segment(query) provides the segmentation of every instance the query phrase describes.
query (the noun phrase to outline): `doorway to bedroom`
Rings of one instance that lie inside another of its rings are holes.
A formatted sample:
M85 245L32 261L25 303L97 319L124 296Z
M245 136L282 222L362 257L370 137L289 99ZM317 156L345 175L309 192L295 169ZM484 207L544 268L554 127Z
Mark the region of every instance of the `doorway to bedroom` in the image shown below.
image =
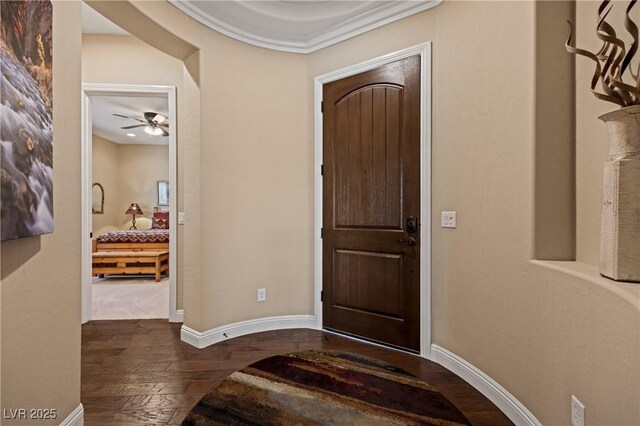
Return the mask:
M176 311L175 258L175 197L171 190L176 186L175 88L170 86L141 86L94 84L83 84L83 246L83 321L96 320L147 319L153 318L175 320Z
M92 101L92 208L92 301L91 316L93 320L118 319L169 318L169 313L169 160L168 137L173 129L168 120L168 100L166 96L93 96Z

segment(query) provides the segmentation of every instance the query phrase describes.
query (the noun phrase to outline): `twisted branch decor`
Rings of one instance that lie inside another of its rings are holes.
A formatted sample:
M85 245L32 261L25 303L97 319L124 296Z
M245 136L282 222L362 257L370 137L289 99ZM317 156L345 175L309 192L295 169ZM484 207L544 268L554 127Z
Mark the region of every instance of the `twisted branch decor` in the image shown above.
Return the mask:
M574 27L568 20L571 30L565 45L566 49L570 53L588 58L595 62L596 68L590 86L592 92L596 98L606 101L615 103L622 107L640 105L640 63L635 72L630 65L638 49L639 33L638 27L630 17L630 13L638 0L631 0L626 10L624 22L625 28L634 40L626 51L624 41L617 37L616 30L605 20L613 7L611 0L603 0L598 9L598 20L596 32L597 37L604 42L602 47L595 53L572 46ZM627 70L633 80L633 84L625 83L623 78ZM601 91L596 89L600 85Z

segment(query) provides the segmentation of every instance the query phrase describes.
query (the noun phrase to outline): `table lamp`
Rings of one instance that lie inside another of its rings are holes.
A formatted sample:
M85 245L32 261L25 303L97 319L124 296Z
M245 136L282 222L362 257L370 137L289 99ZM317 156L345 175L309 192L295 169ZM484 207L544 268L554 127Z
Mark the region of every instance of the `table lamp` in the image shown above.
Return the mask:
M136 215L143 215L143 213L141 209L137 203L131 203L125 214L133 214L132 225L129 229L132 230L137 230L136 223Z

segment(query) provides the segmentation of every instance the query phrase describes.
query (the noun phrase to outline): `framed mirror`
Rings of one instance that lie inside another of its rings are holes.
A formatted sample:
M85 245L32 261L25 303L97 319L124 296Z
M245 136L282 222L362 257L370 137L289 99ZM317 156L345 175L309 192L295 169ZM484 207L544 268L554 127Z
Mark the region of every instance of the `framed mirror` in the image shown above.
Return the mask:
M103 186L99 183L95 182L92 187L92 214L104 214L104 190Z
M159 180L157 183L157 205L162 206L168 206L170 197L169 185L169 181L163 180Z

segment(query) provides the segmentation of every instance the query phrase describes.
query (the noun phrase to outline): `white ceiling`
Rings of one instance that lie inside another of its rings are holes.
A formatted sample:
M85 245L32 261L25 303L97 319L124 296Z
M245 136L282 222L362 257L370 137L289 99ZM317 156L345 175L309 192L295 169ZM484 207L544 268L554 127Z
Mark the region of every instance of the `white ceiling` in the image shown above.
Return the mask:
M166 97L149 96L145 97L94 96L92 100L92 109L93 133L118 144L133 144L168 145L168 137L152 136L144 132L143 127L126 130L120 128L124 126L137 124L136 121L114 116L115 113L143 119L144 112L151 111L168 116L168 101ZM83 14L82 27L84 34L104 34L125 35L129 34L83 2L82 7ZM135 137L126 136L131 132ZM172 131L170 126L168 132Z
M444 0L343 0L307 1L265 0L261 1L241 0L230 1L194 0L167 0L174 6L198 21L212 29L235 39L266 48L297 53L309 53L439 5ZM123 30L83 3L83 33L112 34L129 34Z
M173 5L198 21L214 30L241 41L266 48L297 53L310 53L403 18L439 5L444 0L397 0L393 1L371 0L346 1L342 0L324 1L250 1L244 0L226 1L178 0L167 0Z
M93 133L99 136L119 144L168 145L169 137L157 136L152 136L144 132L144 127L126 130L121 129L121 127L138 124L143 124L129 119L113 116L114 113L120 114L144 120L143 114L148 111L162 114L168 117L168 101L167 97L113 96L93 96L92 101L92 109ZM135 134L135 137L128 137L127 133ZM171 122L167 131L172 132Z

